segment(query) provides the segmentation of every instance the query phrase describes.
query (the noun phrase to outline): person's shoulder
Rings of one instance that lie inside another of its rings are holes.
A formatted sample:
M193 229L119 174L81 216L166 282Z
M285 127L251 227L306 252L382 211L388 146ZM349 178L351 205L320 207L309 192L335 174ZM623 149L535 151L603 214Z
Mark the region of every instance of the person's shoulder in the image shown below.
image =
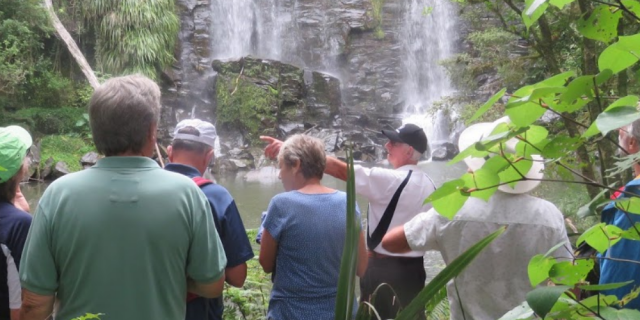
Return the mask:
M203 186L201 188L206 195L210 195L218 197L227 197L231 199L233 199L229 191L224 187L212 181L211 183Z
M3 221L2 225L11 224L30 224L32 220L32 215L12 205L7 204L2 206L0 210L0 215Z

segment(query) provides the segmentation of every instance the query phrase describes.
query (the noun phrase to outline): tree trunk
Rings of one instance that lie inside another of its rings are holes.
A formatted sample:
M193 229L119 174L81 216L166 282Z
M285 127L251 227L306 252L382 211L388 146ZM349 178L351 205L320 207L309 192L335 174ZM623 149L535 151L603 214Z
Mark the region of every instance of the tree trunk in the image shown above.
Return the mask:
M63 41L74 58L90 84L94 90L100 85L98 80L89 64L74 40L59 19L56 14L52 4L52 0L44 0L44 5L48 12L51 19L52 24L56 31L56 35Z

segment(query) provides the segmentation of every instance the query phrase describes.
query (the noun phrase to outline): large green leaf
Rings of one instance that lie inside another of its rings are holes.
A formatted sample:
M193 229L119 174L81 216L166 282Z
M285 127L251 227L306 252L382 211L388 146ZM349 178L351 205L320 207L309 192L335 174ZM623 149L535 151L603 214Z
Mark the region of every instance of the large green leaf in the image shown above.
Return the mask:
M580 137L571 137L564 135L557 135L550 141L546 144L543 150L542 156L547 159L559 158L576 149L579 144Z
M590 259L581 259L583 260L568 261L564 261L554 264L549 273L549 275L552 279L554 283L573 286L585 279L589 272L593 269L594 261Z
M636 240L636 241L640 240L640 223L635 223L633 226L628 229L623 231L622 236L622 238L632 240Z
M360 231L361 223L357 220L355 200L356 195L355 190L355 177L353 163L353 156L351 148L347 148L347 217L346 226L347 232L341 262L335 310L335 320L348 320L352 319L353 303L355 299L356 275L356 269L358 261L358 254Z
M618 129L631 123L640 118L640 112L634 107L618 107L613 109L606 112L599 114L595 122L598 130L604 135L605 135L610 131Z
M466 123L470 123L474 121L480 117L490 109L499 99L503 97L506 91L506 88L504 88L498 92L491 97L485 104L484 103Z
M504 156L508 158L511 163L506 169L499 173L500 181L502 183L509 182L510 187L514 187L518 181L523 180L523 175L526 175L532 167L533 163L531 160L523 159L517 161L516 156L511 154L505 154Z
M522 12L522 18L525 25L528 29L543 15L549 4L544 0L525 0L525 8Z
M595 86L599 86L608 80L614 74L608 69L601 72L597 75L581 76L571 81L564 92L560 95L558 104L554 106L554 110L561 112L574 112L581 109L581 108L594 99L595 93Z
M535 125L531 125L528 130L518 136L522 138L517 144L516 147L516 154L522 156L529 159L531 155L536 154L540 155L549 141L546 139L548 135L548 130L544 127Z
M547 314L551 310L562 294L571 287L565 286L551 286L549 287L543 287L537 288L526 294L526 300L529 305L539 317L544 318Z
M638 96L630 95L618 99L606 108L604 112L598 115L600 122L597 120L592 123L588 130L583 133L582 138L588 138L601 132L600 126L606 129L613 130L628 124L636 120L633 117L627 118L627 116L635 114L636 112L635 108L639 100ZM621 110L616 110L622 107L628 107L627 109Z
M634 280L628 280L630 281L616 283L612 283L595 285L578 285L579 288L583 290L594 291L612 290L615 289L626 286L634 282Z
M587 38L600 41L607 43L615 39L618 35L618 23L622 15L622 11L608 5L600 5L592 11L582 16L577 22L577 28L580 33Z
M468 191L472 197L479 198L488 201L491 196L497 191L497 187L499 183L499 178L497 173L489 169L480 168L480 169L473 172L465 174L461 179L465 181L465 185L468 189L469 187ZM478 189L487 189L485 190L476 190Z
M531 285L534 287L541 283L549 278L549 272L553 266L556 262L555 258L551 257L546 257L543 255L535 255L530 261L528 265L528 274Z
M620 199L616 202L615 203L615 207L619 209L628 213L635 214L640 214L640 198L636 197L629 197L631 198L626 198Z
M598 59L598 66L600 71L607 69L609 69L615 74L631 66L640 60L640 33L632 36L620 36L619 41L606 48L600 55Z
M527 320L532 319L535 315L534 311L530 308L527 302L525 301L520 305L510 311L498 319L501 320Z
M449 195L455 192L459 192L463 188L465 184L464 180L459 179L448 181L438 188L425 199L424 204L440 199Z
M576 0L550 0L549 3L554 6L559 7L557 8L561 9L566 5L567 5L571 3Z
M640 17L640 2L636 0L622 0L621 2L629 11L633 13L638 17Z
M629 107L634 107L638 104L639 98L639 97L634 95L630 95L618 99L611 104L604 110L605 112L610 111L613 109L620 107L628 106Z
M603 253L611 246L623 238L621 237L623 230L613 225L608 225L604 223L600 223L593 226L584 232L577 240L576 244L579 245L583 242L587 242L590 246L597 250L598 252Z
M454 260L438 273L434 279L430 281L420 293L410 302L408 306L401 311L396 318L396 320L412 320L417 318L418 313L422 311L424 307L441 289L445 287L448 282L460 274L475 258L486 247L505 231L507 227L501 227L496 231L472 246Z
M632 309L620 309L609 307L605 307L600 310L600 315L603 319L612 320L635 320L640 319L640 311Z
M509 117L512 123L519 127L524 127L529 125L538 120L547 110L539 105L540 100L551 102L557 94L563 92L560 88L565 86L568 82L570 78L575 76L575 71L570 71L559 74L535 84L523 87L516 91L507 103L505 112ZM531 99L532 95L536 99Z

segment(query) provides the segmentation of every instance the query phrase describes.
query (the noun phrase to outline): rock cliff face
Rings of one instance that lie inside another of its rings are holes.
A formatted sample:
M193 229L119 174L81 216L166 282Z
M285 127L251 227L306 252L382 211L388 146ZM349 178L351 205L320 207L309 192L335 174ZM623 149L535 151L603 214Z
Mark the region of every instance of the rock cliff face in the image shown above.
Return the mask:
M265 0L261 1L239 0L230 1L194 0L179 0L178 5L181 11L182 27L175 65L164 73L165 84L162 137L169 143L171 128L181 119L194 116L216 122L223 139L222 151L254 145L260 134L271 134L283 137L293 133L309 131L336 140L339 152L340 142L350 138L365 152L357 152L366 160L380 160L383 156L381 144L384 140L379 129L400 126L407 99L403 86L408 74L406 59L407 41L403 22L426 0Z

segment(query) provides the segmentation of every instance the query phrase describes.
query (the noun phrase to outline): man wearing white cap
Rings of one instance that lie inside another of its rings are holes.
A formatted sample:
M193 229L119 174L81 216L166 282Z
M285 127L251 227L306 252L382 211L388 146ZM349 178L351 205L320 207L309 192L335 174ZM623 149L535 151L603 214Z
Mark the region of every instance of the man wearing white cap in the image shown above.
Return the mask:
M202 177L214 156L214 147L217 136L216 129L211 123L197 119L187 119L178 123L175 129L172 145L167 148L170 162L164 169L181 174L193 179L201 188L207 198L213 214L214 222L222 243L227 260L227 265L225 270L226 282L234 287L242 287L246 278L247 270L246 262L254 256L246 231L234 200L228 191L223 187ZM222 320L223 308L223 301L222 297L211 299L195 296L188 296L186 320Z
M18 275L23 249L32 220L31 215L20 209L14 202L23 176L28 166L28 160L27 153L32 144L32 139L28 132L19 126L9 126L0 129L0 245L3 254L0 264L0 274L5 276L0 287L0 319L17 319L21 305L21 289Z
M539 181L519 181L514 188L503 184L487 202L471 196L451 221L443 217L434 209L420 214L404 225L391 230L383 239L382 246L391 252L404 252L412 250L433 250L440 251L446 263L450 263L471 246L506 224L507 230L477 257L469 267L446 287L451 308L451 319L497 319L523 302L527 293L532 290L527 271L528 263L534 255L543 254L558 243L565 243L567 247L558 249L555 254L559 259L572 257L562 214L553 203L525 194L538 186ZM475 124L463 131L458 144L461 151L490 135L497 125L509 120L503 118L495 122ZM532 179L542 179L544 166L540 156L534 154L532 168L525 176ZM486 159L467 157L465 161L471 171L480 170ZM514 152L516 139L507 142L506 152Z
M393 169L376 167L370 168L358 165L354 166L356 192L369 200L367 228L368 266L364 276L360 280L361 302L370 302L374 292L383 282L391 287L393 291L386 285L377 290L373 305L381 319L394 318L399 310L410 303L424 287L426 276L423 257L424 251L418 250L396 253L388 251L380 245L383 236L394 227L401 226L421 212L431 208L430 204L424 204L424 200L435 190L435 185L428 175L416 165L428 147L427 137L422 128L414 124L405 124L394 130L381 130L389 140L385 145L388 160ZM347 180L347 168L346 163L334 157L327 156L325 173L342 180ZM260 137L271 144L264 150L267 157L275 158L281 142L269 137ZM371 319L379 319L375 314L370 312ZM419 318L424 319L424 314Z

